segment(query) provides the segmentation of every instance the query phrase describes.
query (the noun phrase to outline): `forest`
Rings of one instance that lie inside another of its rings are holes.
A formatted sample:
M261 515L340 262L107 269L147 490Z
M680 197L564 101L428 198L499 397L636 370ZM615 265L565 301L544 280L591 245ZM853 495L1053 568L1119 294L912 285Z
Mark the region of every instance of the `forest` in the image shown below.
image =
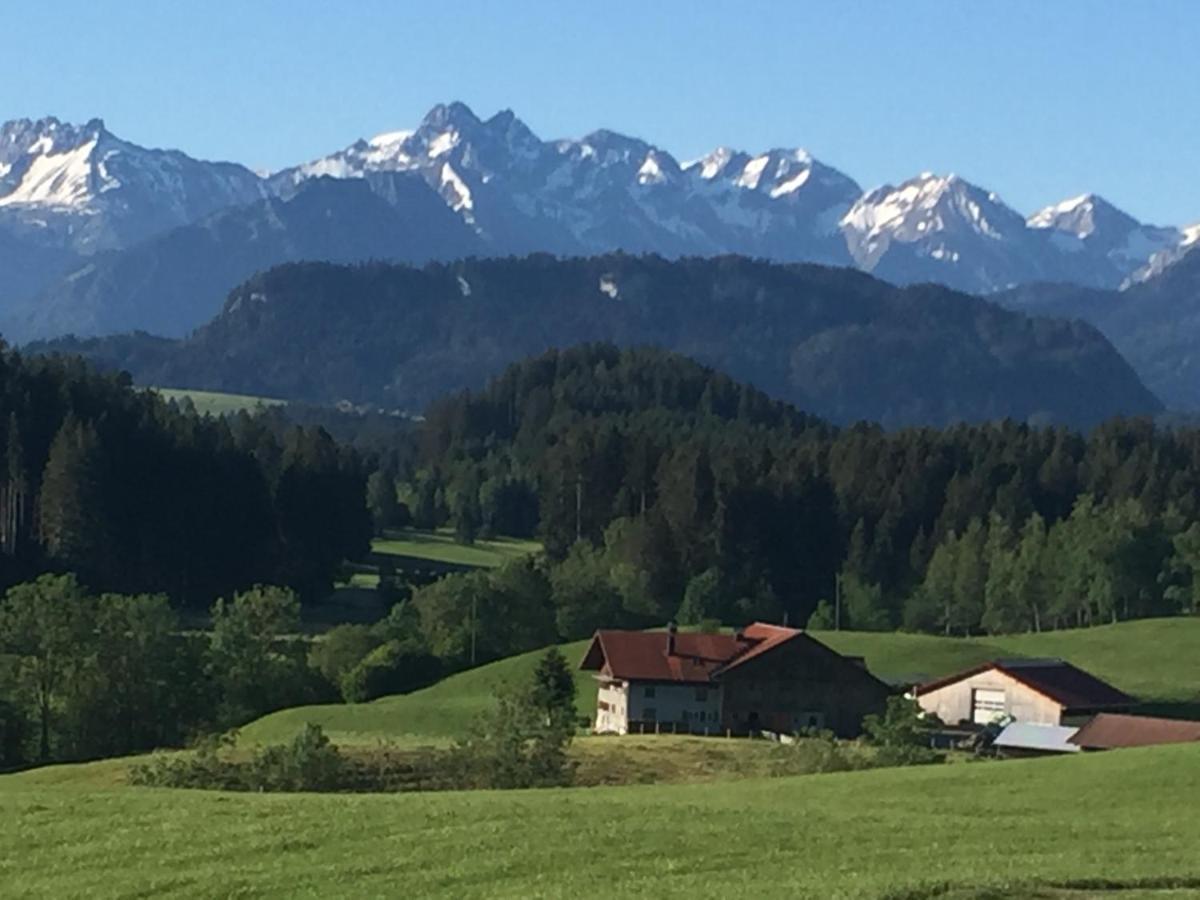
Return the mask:
M510 368L479 394L463 393L431 407L410 456L383 460L409 500L411 517L421 526L453 525L465 541L479 533L536 534L543 540L561 637L578 638L601 626L764 618L868 630L900 628L965 635L1081 626L1138 617L1192 613L1197 610L1196 572L1200 567L1200 430L1159 428L1147 419L1113 419L1086 433L1006 422L888 431L871 424L838 429L694 362L659 351L592 345L543 355ZM426 591L449 592L451 582Z
M26 356L0 348L0 586L8 586L46 571L70 572L94 590L167 594L180 605L206 609L218 595L259 582L288 586L310 601L326 595L344 559L363 556L369 548L370 522L363 503L366 473L355 452L337 443L323 428L260 417L209 419L165 401L155 393L133 389L127 375L98 373L76 358Z

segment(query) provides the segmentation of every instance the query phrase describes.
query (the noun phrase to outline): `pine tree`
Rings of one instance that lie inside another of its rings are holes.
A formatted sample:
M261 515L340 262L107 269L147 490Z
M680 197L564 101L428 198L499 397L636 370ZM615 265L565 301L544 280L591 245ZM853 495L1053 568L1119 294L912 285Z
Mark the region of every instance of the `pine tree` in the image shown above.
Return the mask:
M540 659L534 672L529 691L529 701L545 718L546 724L570 728L576 716L576 691L574 678L569 663L557 647L551 647Z
M39 506L41 538L49 556L70 570L92 576L104 568L104 511L102 507L100 446L94 427L68 415L52 442L43 475Z

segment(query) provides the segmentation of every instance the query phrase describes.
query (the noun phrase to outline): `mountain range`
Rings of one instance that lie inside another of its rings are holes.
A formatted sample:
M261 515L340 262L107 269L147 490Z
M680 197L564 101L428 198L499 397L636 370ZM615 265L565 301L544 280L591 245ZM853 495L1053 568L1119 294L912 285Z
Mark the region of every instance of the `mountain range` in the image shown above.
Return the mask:
M1033 317L937 285L895 286L853 270L802 264L775 264L734 256L677 260L620 254L562 260L542 253L521 258L473 259L417 267L379 264L344 266L295 262L256 275L231 292L220 315L185 339L171 340L141 334L31 345L30 352L54 350L84 355L102 367L129 371L139 383L229 391L329 405L345 401L416 414L447 391L479 388L510 363L550 349L603 340L624 347L650 345L677 352L756 385L761 391L842 424L866 419L892 426L1000 419L1088 426L1115 415L1153 415L1163 407L1101 333L1083 322Z
M1038 282L1063 282L1113 291L1170 268L1200 237L1200 229L1146 226L1093 194L1054 204L1026 218L996 195L959 177L927 174L865 192L854 179L798 148L752 153L722 147L685 163L648 142L603 129L577 139L542 140L509 110L482 119L460 102L434 107L415 128L360 140L330 155L271 174L259 174L237 164L201 162L176 151L147 149L115 137L97 119L78 127L52 119L7 122L0 129L0 322L13 340L142 329L179 337L216 314L226 293L254 272L293 259L425 261L542 252L587 256L618 250L675 257L738 254L780 261L853 266L900 285L931 281L972 293L990 293ZM183 264L188 275L170 277Z

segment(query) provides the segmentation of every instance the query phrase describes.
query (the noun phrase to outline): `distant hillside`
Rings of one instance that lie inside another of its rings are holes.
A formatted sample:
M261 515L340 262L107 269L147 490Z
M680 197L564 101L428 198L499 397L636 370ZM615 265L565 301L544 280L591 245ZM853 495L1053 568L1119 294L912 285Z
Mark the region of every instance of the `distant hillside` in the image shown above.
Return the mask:
M284 199L272 197L246 205L224 209L198 222L170 230L126 250L103 253L93 257L26 302L7 312L0 323L7 338L20 341L66 334L86 336L141 330L167 336L183 336L218 314L223 297L252 274L282 262L298 260L345 262L372 259L417 263L468 255L480 246L477 238L418 177L401 173L385 173L361 180L314 179Z
M621 346L656 345L694 358L803 409L840 422L874 420L892 426L1008 418L1086 426L1113 415L1156 413L1162 406L1103 337L1089 325L1033 318L929 284L900 289L854 271L805 265L777 265L735 257L680 260L614 255L564 261L545 256L428 265L425 269L386 265L346 266L307 264L286 265L255 276L231 293L220 316L181 343L154 345L121 339L51 345L128 368L141 383L226 391L326 403L347 400L416 411L450 390L477 387L516 359L557 347L604 339Z
M1105 291L1064 284L1030 285L996 295L994 299L1005 306L1031 314L1061 316L1088 321L1105 334L1132 365L1147 386L1173 410L1188 412L1200 411L1200 293L1200 252L1191 252L1153 278L1122 291Z

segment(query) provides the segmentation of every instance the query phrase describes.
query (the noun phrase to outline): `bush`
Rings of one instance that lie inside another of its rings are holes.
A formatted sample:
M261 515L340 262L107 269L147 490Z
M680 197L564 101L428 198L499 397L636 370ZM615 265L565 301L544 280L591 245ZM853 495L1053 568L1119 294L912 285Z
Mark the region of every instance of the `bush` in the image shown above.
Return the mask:
M495 707L477 720L470 736L456 745L450 758L454 777L463 787L505 789L569 785L573 781L574 769L566 754L573 735L574 722L548 716L530 700L528 691L502 691L497 694Z
M316 670L334 687L338 688L346 674L362 661L370 653L384 642L369 626L354 624L343 624L332 629L321 638L312 643L308 656L309 666Z
M131 768L130 779L134 785L177 788L270 792L289 791L332 791L340 788L350 771L344 759L317 725L308 723L290 744L274 745L258 750L249 762L240 763L230 759L222 752L232 748L236 741L234 732L206 740L194 752L182 754L157 754L148 762Z
M930 747L930 722L922 717L920 706L915 700L900 696L888 697L885 715L868 715L862 723L867 740L877 747L877 759L880 765L913 765L940 762L945 757Z
M824 773L854 770L871 767L871 762L852 744L838 741L832 732L824 730L811 732L796 738L794 743L785 745L781 748L775 768L775 775L795 775Z
M430 685L442 675L442 664L438 658L403 641L390 641L373 650L341 678L342 695L347 702L365 702L385 695L405 693Z

